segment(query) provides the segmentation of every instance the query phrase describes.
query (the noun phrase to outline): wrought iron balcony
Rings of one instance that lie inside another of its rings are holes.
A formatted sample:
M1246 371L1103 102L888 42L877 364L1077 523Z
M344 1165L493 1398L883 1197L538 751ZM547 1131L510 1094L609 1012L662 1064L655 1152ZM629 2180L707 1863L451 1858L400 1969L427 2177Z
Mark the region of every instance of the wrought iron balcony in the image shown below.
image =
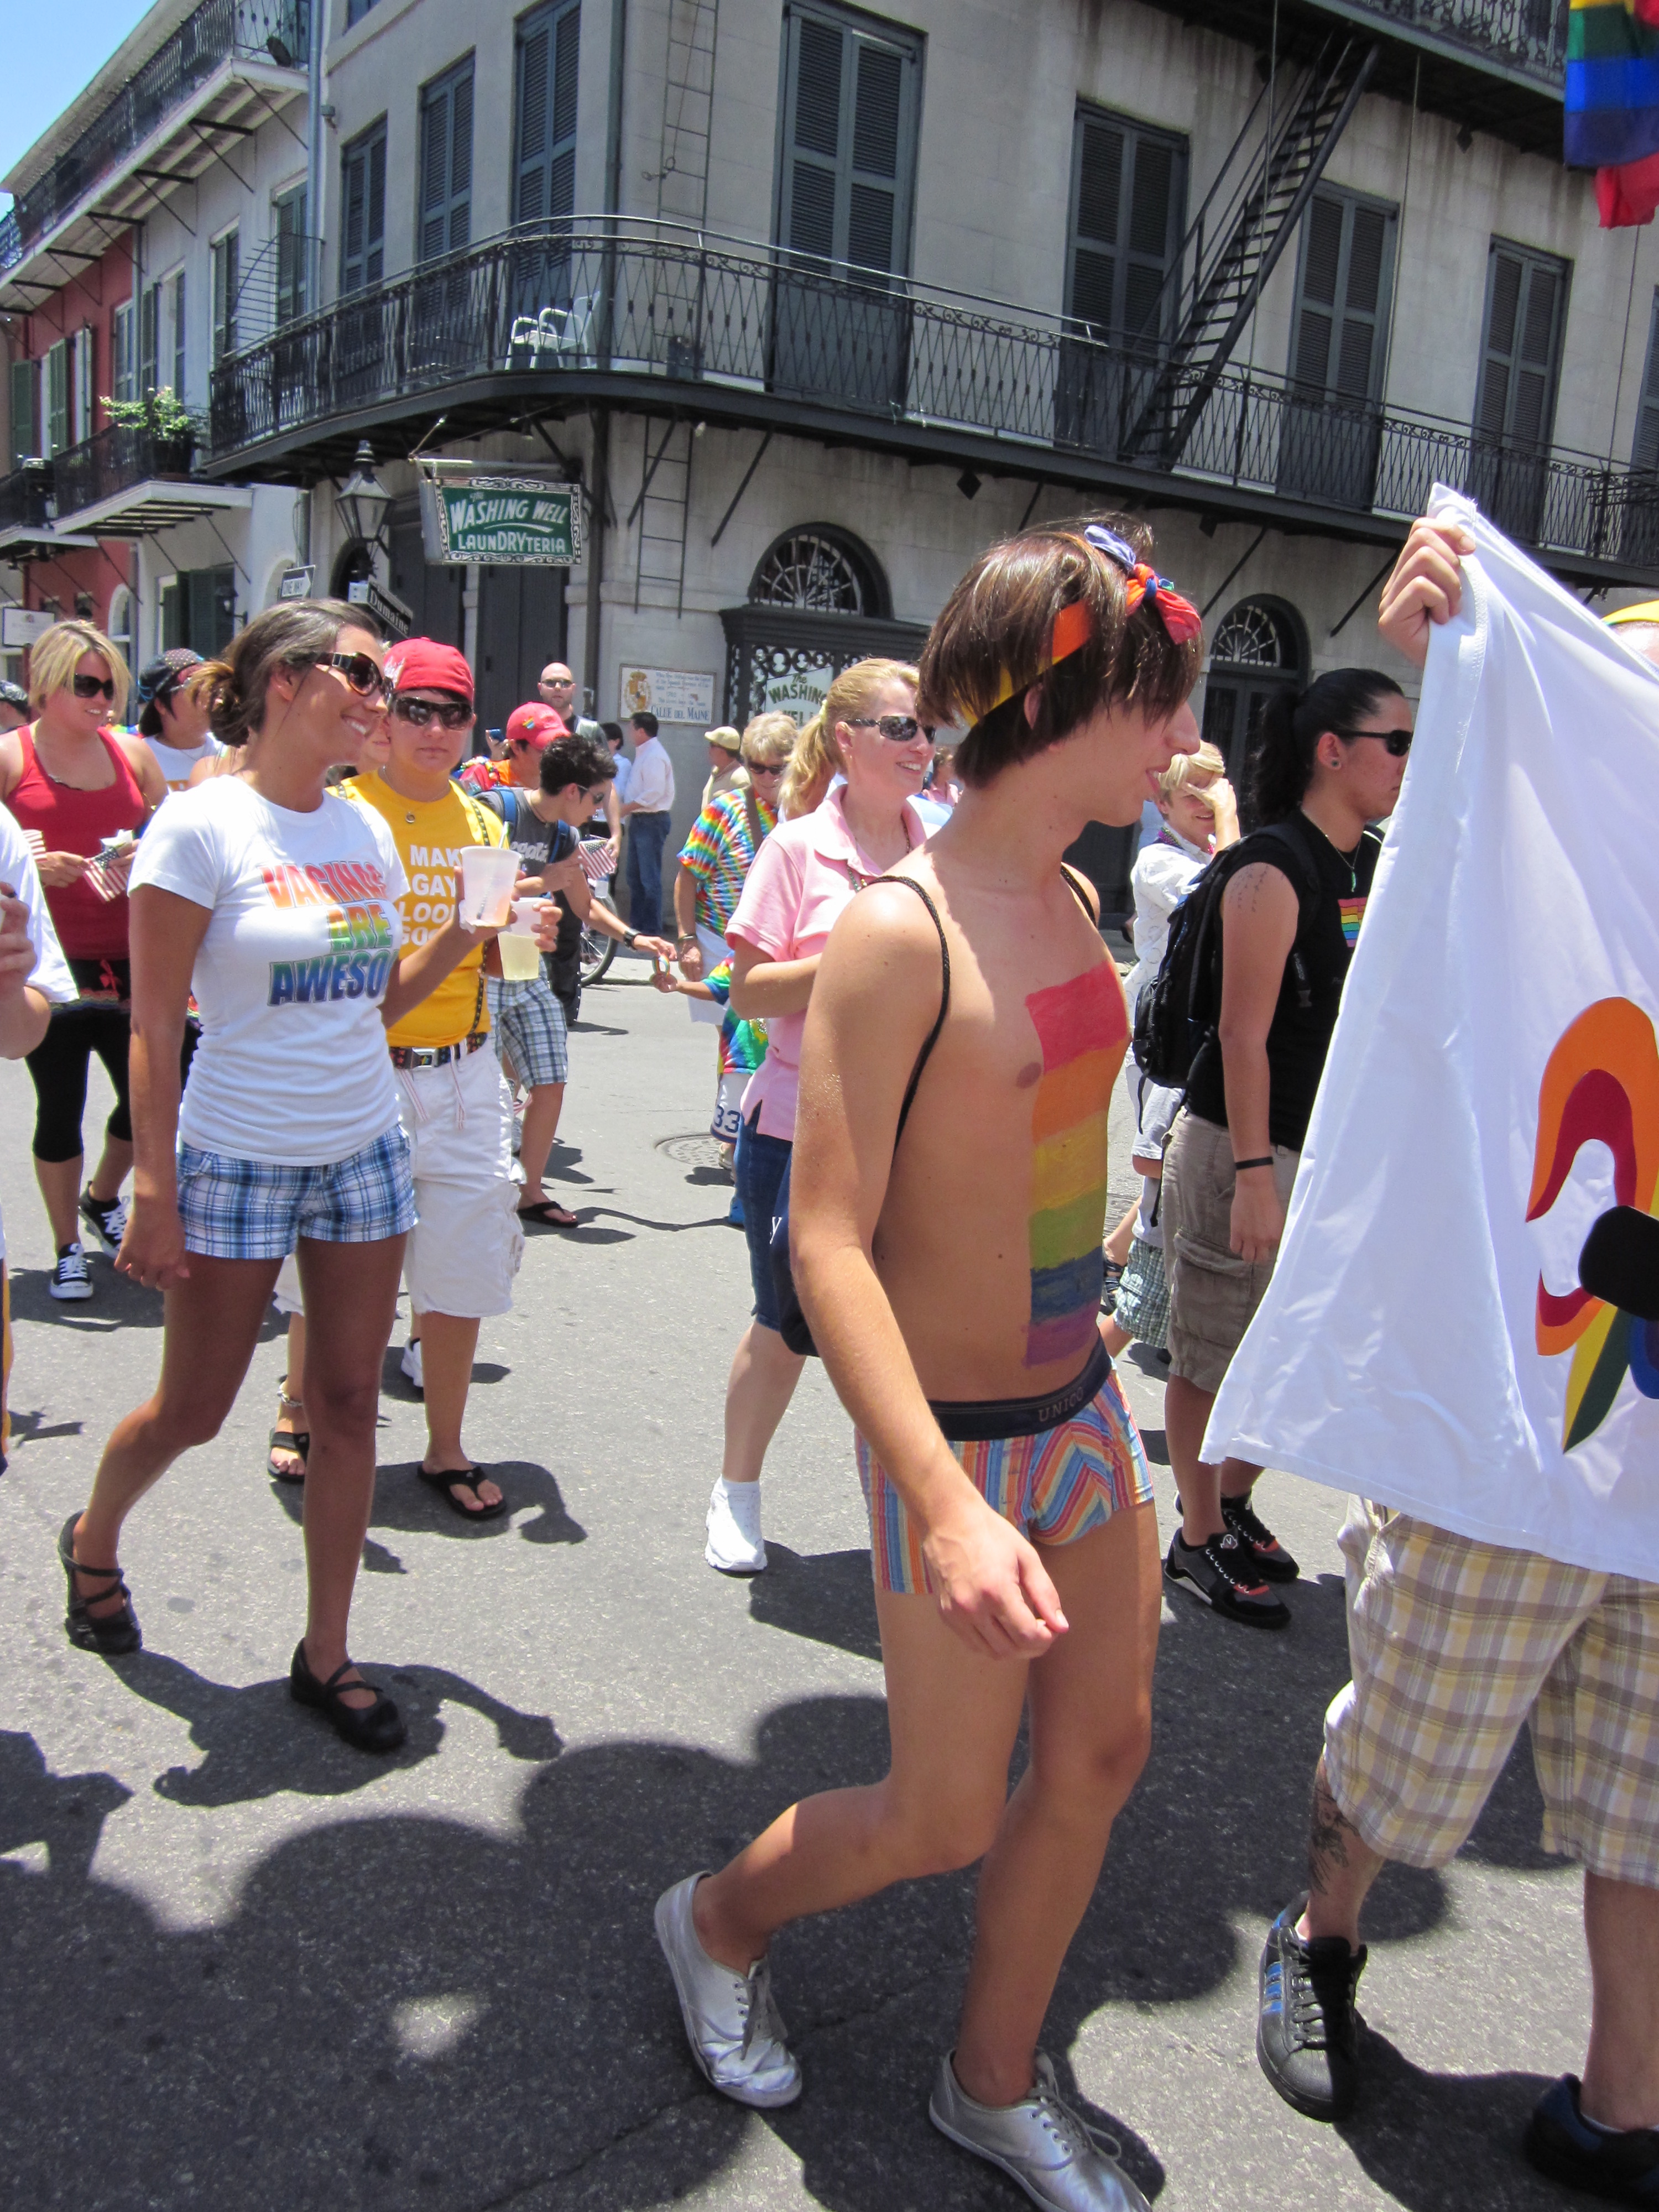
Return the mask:
M453 434L512 423L536 405L609 398L623 405L836 434L896 450L1136 490L1179 488L1184 503L1276 514L1304 527L1325 515L1346 536L1389 537L1358 524L1419 514L1436 479L1465 489L1521 541L1587 562L1659 569L1659 483L1598 459L1490 444L1458 424L1396 409L1325 402L1279 379L1230 368L1194 412L1196 383L1170 379L1156 353L1109 344L1041 313L1012 320L1012 310L757 246L712 246L663 227L595 222L515 232L348 297L225 361L213 376L210 475L221 478L314 475L326 455L373 430L383 453L412 444L443 413Z
M15 197L12 216L0 230L0 272L13 266L122 162L137 150L228 61L240 59L303 69L308 46L310 0L204 0L40 177Z
M245 488L210 484L192 471L191 462L205 439L206 420L198 415L183 428L163 435L146 426L112 425L56 456L57 536L76 532L97 538L142 538L203 514L250 506L252 495Z
M36 459L25 462L20 468L0 480L0 536L9 532L43 530L49 526L53 512L54 465L49 460Z
M1564 84L1570 0L1354 0L1340 12L1410 31L1465 51L1474 58L1522 72L1559 91Z

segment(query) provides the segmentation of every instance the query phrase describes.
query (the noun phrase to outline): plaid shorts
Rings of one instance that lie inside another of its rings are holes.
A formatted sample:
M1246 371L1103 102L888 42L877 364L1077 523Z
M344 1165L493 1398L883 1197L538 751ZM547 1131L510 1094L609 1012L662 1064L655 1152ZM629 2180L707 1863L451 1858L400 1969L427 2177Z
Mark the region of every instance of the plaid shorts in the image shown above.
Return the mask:
M567 1030L563 1011L549 982L544 977L515 982L486 976L492 1039L497 1054L527 1089L565 1083L568 1074Z
M1113 1318L1132 1338L1160 1351L1167 1347L1170 1295L1164 1249L1133 1238L1128 1256L1118 1285Z
M950 1448L986 1501L1036 1544L1060 1547L1078 1540L1121 1511L1150 1502L1153 1491L1144 1447L1116 1377L1109 1374L1097 1395L1070 1419L1036 1434L995 1440L951 1443ZM878 1589L902 1595L933 1589L918 1532L902 1497L860 1434L854 1434L856 1461L871 1524L873 1574Z
M1353 1499L1340 1540L1348 1571L1350 1654L1354 1679L1330 1705L1325 1723L1326 1775L1340 1809L1373 1850L1390 1859L1431 1868L1448 1863L1466 1840L1501 1772L1523 1721L1530 1721L1534 1765L1546 1806L1541 1844L1607 1878L1659 1888L1659 1586L1474 1540Z
M222 1260L281 1260L294 1251L299 1237L342 1243L365 1243L408 1233L416 1218L409 1141L397 1122L381 1137L343 1161L328 1165L289 1165L253 1161L205 1151L179 1140L177 1165L178 1200L187 1250Z

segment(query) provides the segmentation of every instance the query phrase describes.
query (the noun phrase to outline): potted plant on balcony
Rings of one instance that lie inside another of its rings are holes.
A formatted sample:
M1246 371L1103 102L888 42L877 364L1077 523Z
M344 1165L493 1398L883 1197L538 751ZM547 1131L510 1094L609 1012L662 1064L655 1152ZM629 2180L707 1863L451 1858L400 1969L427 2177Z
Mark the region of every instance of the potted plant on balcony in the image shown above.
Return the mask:
M105 399L104 404L112 424L147 434L151 450L151 465L157 473L182 476L189 474L198 434L197 419L167 386L133 400Z

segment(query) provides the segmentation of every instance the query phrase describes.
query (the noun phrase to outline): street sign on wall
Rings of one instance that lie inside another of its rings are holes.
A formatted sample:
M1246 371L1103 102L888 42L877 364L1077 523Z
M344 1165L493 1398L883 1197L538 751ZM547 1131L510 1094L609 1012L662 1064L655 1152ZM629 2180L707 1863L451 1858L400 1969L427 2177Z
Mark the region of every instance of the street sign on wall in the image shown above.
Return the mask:
M0 611L0 646L11 649L32 647L52 626L56 618L48 611L27 610L14 605L9 605Z
M695 724L706 728L714 722L714 676L711 673L650 668L624 665L620 669L619 701L623 715L650 711L662 722Z
M428 562L445 564L571 566L582 554L581 488L540 465L495 465L422 460L421 499L423 543Z
M349 604L364 605L394 641L408 637L413 633L414 612L405 603L372 580L356 580L348 583L347 598Z

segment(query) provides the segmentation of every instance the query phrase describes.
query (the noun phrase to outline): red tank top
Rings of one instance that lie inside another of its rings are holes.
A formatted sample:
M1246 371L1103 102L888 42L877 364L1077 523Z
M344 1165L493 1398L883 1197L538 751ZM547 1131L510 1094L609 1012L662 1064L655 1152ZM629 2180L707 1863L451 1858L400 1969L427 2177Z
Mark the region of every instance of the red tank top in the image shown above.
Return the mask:
M137 831L145 817L148 803L122 749L104 732L98 732L111 757L115 777L108 786L92 791L54 782L38 758L29 728L19 731L24 769L6 803L21 827L39 832L45 851L96 855L101 841L124 830ZM128 956L128 901L125 895L106 900L86 880L46 890L46 902L64 955L70 959L125 959Z

